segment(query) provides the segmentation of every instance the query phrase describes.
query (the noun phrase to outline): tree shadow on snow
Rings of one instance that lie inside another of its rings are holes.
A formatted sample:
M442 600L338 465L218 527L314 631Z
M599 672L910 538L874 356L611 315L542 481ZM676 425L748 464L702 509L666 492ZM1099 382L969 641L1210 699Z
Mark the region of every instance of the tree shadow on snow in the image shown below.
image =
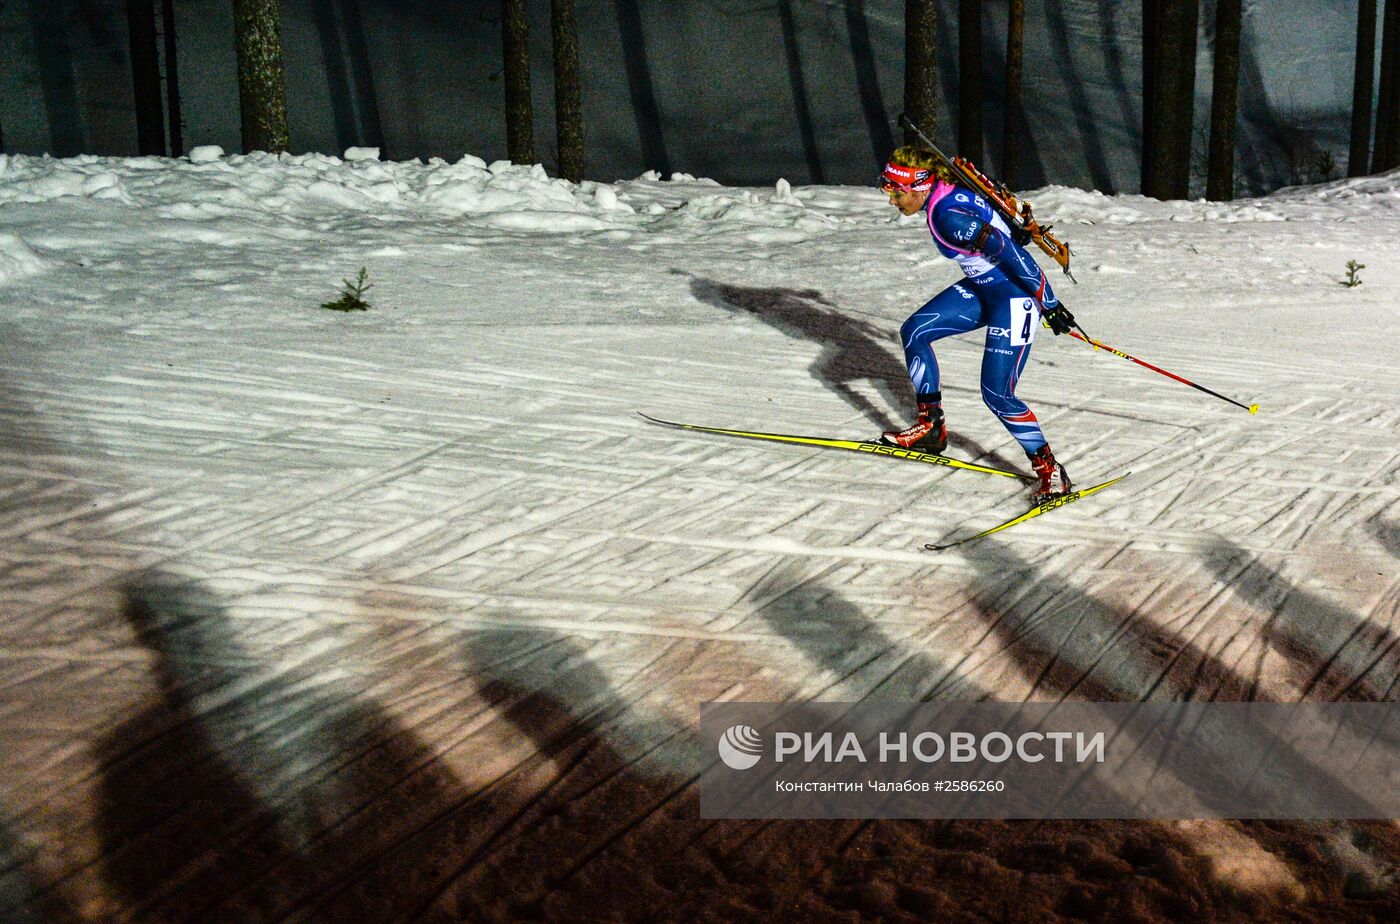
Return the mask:
M1216 701L1254 701L1261 665L1254 666L1255 677L1247 679L1202 647L1150 621L1144 613L1117 610L1058 577L1040 571L996 541L983 542L967 559L979 574L973 601L988 629L1032 681L1034 690L1091 701L1205 700Z
M262 663L245 649L218 602L194 582L150 575L127 588L124 615L139 643L152 654L159 692L151 707L124 723L98 745L97 823L102 844L102 872L128 913L143 921L272 921L295 915L300 920L388 920L432 872L418 861L438 851L424 847L434 829L430 823L463 798L461 783L426 745L373 702L324 681L340 668L338 653L314 654L290 666Z
M817 579L802 578L794 568L783 568L765 577L747 595L757 603L757 615L776 633L798 647L811 662L845 684L864 674L884 675L861 698L900 701L976 700L987 696L956 671L925 653L912 653L904 649L847 599Z
M974 600L988 628L1038 689L1063 697L1093 701L1203 700L1228 702L1256 700L1262 671L1262 653L1252 668L1253 678L1239 673L1210 650L1150 620L1148 613L1118 610L1064 580L1038 570L996 542L983 544L971 561L978 570L980 587ZM1327 900L1378 899L1386 893L1394 877L1390 857L1400 855L1400 840L1386 823L1276 821L1241 823L1241 827L1265 849L1293 860L1292 869L1305 875ZM1248 771L1228 741L1221 741L1203 772L1217 774L1224 783ZM1305 775L1316 777L1311 760L1281 740L1271 750L1271 759L1278 765L1295 765Z
M695 840L704 828L686 794L697 771L693 737L689 731L640 720L578 640L549 630L501 629L465 636L462 663L476 694L510 730L497 737L529 744L495 785L497 811L479 848L419 911L444 913L449 919L472 908L488 909L494 917L542 920L636 919L639 908L678 908L676 897L692 895L713 872L713 864ZM666 764L666 771L647 769L650 764Z
M1304 698L1356 702L1394 701L1400 690L1400 636L1366 617L1354 614L1312 592L1296 587L1251 552L1219 539L1208 550L1203 561L1217 579L1228 586L1235 595L1270 614L1262 637L1290 662L1294 682L1302 689Z
M27 845L14 834L2 813L0 813L0 920L14 924L67 924L81 920L58 885L46 882L38 869L38 850Z
M489 850L460 870L432 907L451 915L473 905L495 909L498 916L532 920L715 921L799 919L832 912L831 901L842 902L818 877L831 848L828 832L845 823L708 820L700 818L696 780L704 762L716 760L713 750L703 754L692 729L636 716L640 710L611 683L580 640L553 631L528 629L481 632L466 638L465 664L478 693L535 753L509 772L516 805L494 830Z
M808 172L808 183L826 185L826 176L822 165L815 127L812 117L806 80L804 76L793 5L793 0L779 0L777 7L790 85L793 94L794 110Z
M836 857L862 862L861 896L871 897L888 888L898 912L913 920L1042 920L1058 915L1073 919L1162 921L1206 918L1230 907L1214 897L1188 842L1172 831L1153 824L1107 820L864 820L830 832ZM803 577L793 568L781 568L758 583L750 593L758 615L783 637L795 644L814 665L846 681L865 670L889 674L861 696L862 700L969 701L987 696L973 683L929 654L907 652L857 607L816 579ZM878 914L875 908L857 906L863 914Z
M646 169L658 171L662 177L670 177L672 170L663 133L663 126L648 54L644 25L638 0L613 0L620 39L624 50L623 59L642 158Z
M327 0L313 0L312 12L318 34L321 57L328 86L332 119L338 145L341 151L353 146L378 147L385 160L391 159L384 146L384 137L379 118L378 103L366 45L366 38L358 3L335 4Z
M1045 7L1046 23L1052 49L1064 86L1093 189L1112 195L1115 191L1112 174L1099 129L1102 113L1096 112L1084 79L1080 74L1063 3L1047 3ZM1103 49L1095 46L1093 53L1096 57L1105 54ZM1112 42L1107 40L1103 44L1111 47Z
M1400 676L1400 638L1383 626L1349 612L1315 594L1297 588L1249 551L1219 538L1207 550L1203 560L1209 570L1238 597L1270 613L1262 635L1263 641L1287 660L1293 684L1301 690L1303 699L1345 702L1394 701ZM1400 912L1396 866L1400 853L1393 824L1362 821L1348 826L1319 823L1310 828L1320 829L1329 858L1342 866L1346 876L1341 892L1348 897L1371 899L1388 894L1393 913Z
M873 152L872 162L881 164L894 147L894 137L886 107L883 101L864 0L844 0L845 19L860 104Z
M1368 522L1368 527L1376 539L1392 558L1400 559L1400 523L1389 521L1377 516Z

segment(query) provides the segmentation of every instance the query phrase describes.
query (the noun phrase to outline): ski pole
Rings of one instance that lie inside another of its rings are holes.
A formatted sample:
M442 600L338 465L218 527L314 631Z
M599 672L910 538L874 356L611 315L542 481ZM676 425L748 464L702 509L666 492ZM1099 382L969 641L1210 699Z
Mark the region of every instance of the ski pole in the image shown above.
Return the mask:
M1244 409L1251 414L1256 414L1259 408L1258 404L1246 405L1203 386L1116 349L1079 332L1072 330L1068 332L1070 336L1089 344L1097 349L1102 349L1112 354L1135 363L1184 384Z

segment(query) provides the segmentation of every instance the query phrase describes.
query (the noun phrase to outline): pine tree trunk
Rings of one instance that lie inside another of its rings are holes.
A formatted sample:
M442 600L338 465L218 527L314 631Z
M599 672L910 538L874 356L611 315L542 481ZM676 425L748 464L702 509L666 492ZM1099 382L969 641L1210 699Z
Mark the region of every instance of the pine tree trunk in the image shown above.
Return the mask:
M1348 176L1354 177L1366 175L1368 171L1372 123L1377 12L1376 0L1358 0L1357 41L1355 59L1353 103L1348 161Z
M345 41L356 109L365 145L380 149L382 159L388 160L391 156L387 146L380 116L380 109L368 45L361 12L361 0L343 0L339 5L345 30Z
M278 0L233 0L242 128L242 145L245 153L255 151L284 152L289 144L284 76L280 35L280 9Z
M177 64L177 49L174 14L174 0L162 0L162 14L164 49L164 66L166 82L166 96L170 143L170 156L181 157L184 153L182 117Z
M1388 0L1383 17L1381 49L1381 70L1374 147L1371 172L1379 174L1400 165L1400 105L1400 60L1400 2Z
M798 45L797 24L793 9L793 0L779 0L778 10L795 110L810 182L819 185L825 185L826 181L812 116Z
M501 9L506 117L507 150L509 160L518 164L533 164L537 161L534 145L528 38L527 0L502 0Z
M552 0L552 23L558 168L560 176L574 183L582 182L585 166L585 152L578 36L574 0Z
M1157 7L1160 0L1142 0L1142 106L1141 119L1142 156L1140 176L1140 191L1144 196L1151 186L1155 168L1156 128L1151 101L1155 98L1157 67Z
M958 143L959 153L974 162L981 162L983 150L981 65L983 54L982 29L982 0L959 0L959 110Z
M1003 155L1000 167L1001 180L1014 189L1020 156L1021 90L1025 0L1010 0L1008 10L1008 20L1005 85L1005 101L1003 115Z
M904 108L907 118L931 138L937 138L937 44L936 39L937 7L936 0L905 0L905 69ZM907 144L917 144L917 134L906 124L903 141Z
M1217 7L1207 185L1207 199L1214 201L1227 201L1234 198L1234 165L1236 141L1240 35L1242 18L1242 0L1218 0Z
M1193 123L1198 0L1144 0L1144 103L1144 147L1143 194L1161 199L1183 199L1189 196L1191 143Z
M138 150L140 155L165 155L164 110L161 95L159 61L157 47L153 0L126 0L137 131Z
M872 163L883 164L896 144L880 85L877 57L870 33L869 22L865 7L867 0L844 0L845 22L861 111L864 117L872 150Z

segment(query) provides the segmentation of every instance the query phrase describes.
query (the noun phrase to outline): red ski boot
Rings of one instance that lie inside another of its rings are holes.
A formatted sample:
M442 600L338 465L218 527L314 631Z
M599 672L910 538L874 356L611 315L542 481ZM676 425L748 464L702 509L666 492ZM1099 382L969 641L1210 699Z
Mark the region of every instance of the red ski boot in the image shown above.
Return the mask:
M918 420L909 427L901 431L887 431L882 434L880 442L887 445L897 446L933 454L942 454L947 444L947 431L941 405L934 403L918 403Z
M1037 487L1033 489L1031 496L1032 505L1037 506L1072 492L1073 486L1063 465L1057 463L1049 445L1044 445L1034 454L1028 454L1033 469L1039 480Z

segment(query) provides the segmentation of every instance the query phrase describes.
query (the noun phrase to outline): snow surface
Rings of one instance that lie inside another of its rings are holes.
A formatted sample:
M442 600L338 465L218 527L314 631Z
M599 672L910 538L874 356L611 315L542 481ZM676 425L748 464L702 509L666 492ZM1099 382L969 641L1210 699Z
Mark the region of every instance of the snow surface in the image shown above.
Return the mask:
M996 523L1023 504L1023 489L977 474L679 432L647 424L634 411L719 426L862 438L905 418L911 401L896 338L903 317L958 276L914 218L899 218L872 188L728 188L690 176L572 185L532 168L479 160L392 163L356 156L228 156L205 148L188 160L0 157L0 314L4 601L0 719L0 906L95 920L270 919L355 913L361 920L559 917L584 895L631 919L657 903L731 921L776 907L930 920L1023 890L1029 907L1130 902L1145 917L1231 918L1393 907L1394 826L1084 823L1059 827L700 823L690 783L711 752L692 735L701 701L877 697L1394 699L1400 598L1400 391L1388 342L1397 324L1400 173L1229 203L1165 202L1051 187L1029 196L1074 249L1079 286L1055 276L1062 297L1093 336L1261 410L1257 417L1083 344L1043 333L1019 388L1077 482L1134 472L1111 490L983 542L935 555L920 546ZM1026 464L978 396L979 338L939 343L953 454L1006 467ZM321 310L364 265L374 286L363 314ZM1130 901L1087 869L1150 883ZM1364 284L1341 285L1353 258Z

